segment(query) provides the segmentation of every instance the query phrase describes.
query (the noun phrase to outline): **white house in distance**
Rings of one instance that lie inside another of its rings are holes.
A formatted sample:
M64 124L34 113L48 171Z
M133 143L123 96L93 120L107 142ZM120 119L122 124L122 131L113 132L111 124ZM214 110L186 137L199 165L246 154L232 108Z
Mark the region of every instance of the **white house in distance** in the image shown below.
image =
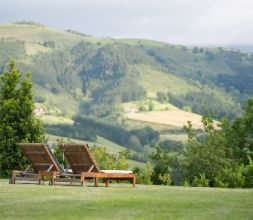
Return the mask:
M34 113L36 116L40 116L45 114L45 112L42 105L38 105L36 104L35 106Z

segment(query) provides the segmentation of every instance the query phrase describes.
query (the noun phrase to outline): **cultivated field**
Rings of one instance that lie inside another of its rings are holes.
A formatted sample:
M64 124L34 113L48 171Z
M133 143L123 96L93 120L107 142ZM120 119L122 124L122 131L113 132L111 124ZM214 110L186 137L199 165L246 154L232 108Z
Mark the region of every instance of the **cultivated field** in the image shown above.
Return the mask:
M196 114L180 110L170 110L168 111L159 111L140 113L131 113L127 114L127 118L134 120L163 124L169 125L182 128L183 126L187 124L187 121L191 121L193 126L193 128L202 128L201 117L201 116Z
M132 188L131 184L113 184L108 188L102 186L97 188L90 186L86 187L74 186L55 186L51 187L47 185L23 184L9 185L6 180L0 180L0 219L70 219L167 219L237 219L253 219L253 190L247 189L227 189L205 188L175 187L137 185L137 188Z

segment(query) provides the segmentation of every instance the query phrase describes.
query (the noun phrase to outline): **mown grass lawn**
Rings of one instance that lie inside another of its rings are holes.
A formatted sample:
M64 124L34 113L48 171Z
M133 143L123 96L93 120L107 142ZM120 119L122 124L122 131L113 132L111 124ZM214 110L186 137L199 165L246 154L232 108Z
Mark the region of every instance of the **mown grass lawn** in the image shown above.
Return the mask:
M51 187L47 185L23 184L9 185L7 180L0 180L0 219L100 219L198 219L253 219L253 190L247 189L227 189L205 188L175 187L137 185L137 187L132 189L131 184L113 184L108 188L102 186L97 188L90 186L81 187L76 185L72 186L68 185L59 185Z

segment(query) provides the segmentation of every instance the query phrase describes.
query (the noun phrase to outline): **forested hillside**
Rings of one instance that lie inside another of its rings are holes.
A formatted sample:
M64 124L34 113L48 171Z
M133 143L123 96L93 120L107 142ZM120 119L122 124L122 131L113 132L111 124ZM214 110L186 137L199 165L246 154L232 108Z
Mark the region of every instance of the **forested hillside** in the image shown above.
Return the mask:
M147 40L135 39L122 39L100 38L93 37L70 30L66 31L55 30L42 25L31 22L19 22L12 24L0 26L0 70L4 69L8 60L15 58L20 66L24 71L31 70L33 74L33 80L35 84L36 101L42 103L60 114L72 116L78 113L96 116L105 116L121 109L121 103L147 99L164 103L170 103L182 109L201 114L207 111L212 111L218 119L224 116L233 117L241 112L241 107L247 98L253 94L253 54L222 48L190 48Z

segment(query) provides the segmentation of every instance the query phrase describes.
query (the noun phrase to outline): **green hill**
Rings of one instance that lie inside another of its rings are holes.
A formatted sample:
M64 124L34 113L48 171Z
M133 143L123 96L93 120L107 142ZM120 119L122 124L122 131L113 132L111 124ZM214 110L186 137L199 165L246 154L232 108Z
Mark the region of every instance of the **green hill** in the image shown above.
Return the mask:
M239 113L246 98L252 95L253 69L253 54L222 48L190 48L142 39L122 39L98 38L71 31L63 31L50 28L43 25L31 22L17 22L13 24L0 25L0 58L0 69L3 70L8 60L14 58L24 71L31 70L35 84L35 91L38 100L43 100L46 106L58 109L62 114L73 115L78 112L100 116L112 113L119 104L151 97L156 99L159 91L171 103L180 108L187 106L195 113L203 114L205 108L216 113L218 118L227 115L231 117ZM67 104L68 108L62 105L63 102Z
M146 160L148 154L158 141L159 137L152 129L161 133L160 141L172 137L171 141L178 140L185 141L185 136L182 132L182 126L187 120L196 121L196 128L202 128L199 124L200 115L212 111L217 119L226 116L230 118L240 115L246 99L253 95L253 54L225 48L209 48L189 47L142 39L123 39L101 38L90 36L70 30L58 30L32 22L15 22L17 23L0 25L0 73L6 68L9 59L16 59L21 72L32 71L33 77L36 106L43 111L40 115L47 124L47 128L52 134L87 140L95 141L97 135L133 150L146 152ZM70 124L72 117L77 115L81 116L74 119L74 125ZM122 138L114 137L118 131ZM148 143L144 140L152 133ZM173 117L181 119L175 121ZM135 155L137 159L141 155ZM180 137L175 137L176 133Z

